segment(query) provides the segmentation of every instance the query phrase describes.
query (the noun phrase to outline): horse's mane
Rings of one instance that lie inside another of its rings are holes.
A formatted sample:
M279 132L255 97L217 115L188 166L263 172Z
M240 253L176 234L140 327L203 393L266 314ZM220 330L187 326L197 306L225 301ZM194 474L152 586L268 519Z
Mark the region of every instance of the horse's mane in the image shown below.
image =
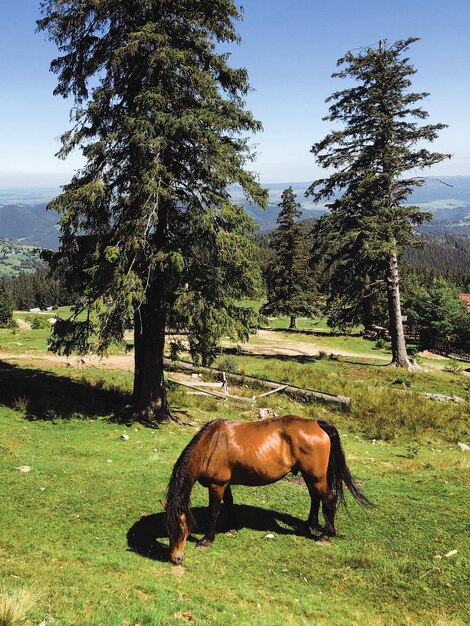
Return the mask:
M179 541L183 538L180 523L180 515L185 514L189 529L195 527L195 521L190 508L191 503L190 500L191 492L194 484L188 472L188 464L199 444L208 431L213 425L222 420L213 420L202 427L185 448L176 462L167 488L166 523L167 532L171 540L175 541Z

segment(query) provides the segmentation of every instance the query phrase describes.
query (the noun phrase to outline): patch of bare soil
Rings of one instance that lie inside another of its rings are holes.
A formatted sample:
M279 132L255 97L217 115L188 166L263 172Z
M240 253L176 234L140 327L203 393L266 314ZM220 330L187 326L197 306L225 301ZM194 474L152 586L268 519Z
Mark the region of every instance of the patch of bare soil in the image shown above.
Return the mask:
M419 356L420 356L427 359L436 360L447 360L447 357L446 357L442 355L438 354L425 350L421 352L420 351Z
M27 321L20 318L19 318L17 319L16 319L18 326L20 329L24 329L31 330L31 323Z
M112 355L104 357L100 357L96 355L78 356L67 357L53 354L43 354L39 355L24 353L16 354L0 353L0 360L11 361L15 361L19 360L25 363L43 364L51 364L80 369L88 367L96 367L104 369L118 369L128 371L132 371L134 367L134 358L133 354L117 355Z
M263 343L248 343L242 345L242 353L249 354L256 354L273 356L277 355L294 356L306 356L313 357L318 356L320 351L342 356L370 359L372 358L381 360L390 361L390 356L377 354L372 357L366 353L359 353L330 347L322 345L321 341L309 343L287 339L277 332L263 329L258 331L257 338L261 339Z

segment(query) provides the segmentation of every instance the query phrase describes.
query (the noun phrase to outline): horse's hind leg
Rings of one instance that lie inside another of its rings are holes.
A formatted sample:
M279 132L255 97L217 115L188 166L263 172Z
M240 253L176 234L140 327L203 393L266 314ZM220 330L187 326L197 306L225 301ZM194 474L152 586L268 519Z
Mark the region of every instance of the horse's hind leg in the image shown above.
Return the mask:
M209 487L209 524L208 529L204 537L198 542L197 547L210 547L215 539L217 519L219 515L221 502L227 485L219 485L211 484Z
M320 540L329 540L330 537L336 536L335 523L334 524L336 508L336 498L331 489L325 477L325 478L316 484L316 488L321 499L322 503L322 508L325 524L325 528Z
M323 527L320 526L318 518L319 510L320 503L321 499L316 487L314 480L312 477L306 474L302 473L304 479L308 489L311 500L311 505L309 515L306 524L307 528L307 532L312 531L319 530L324 531Z

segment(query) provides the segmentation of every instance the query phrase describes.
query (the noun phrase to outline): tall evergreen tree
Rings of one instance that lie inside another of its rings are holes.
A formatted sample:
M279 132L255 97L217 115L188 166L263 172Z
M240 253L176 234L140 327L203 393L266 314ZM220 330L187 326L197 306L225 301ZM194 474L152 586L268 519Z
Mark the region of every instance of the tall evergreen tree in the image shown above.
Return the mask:
M343 129L333 131L311 148L318 164L334 171L326 178L316 180L306 192L316 201L327 199L330 212L319 221L316 241L324 244L321 250L331 264L331 298L351 318L374 298L374 291L381 286L387 291L389 327L392 341L393 365L411 367L406 351L401 316L398 263L399 252L413 239L413 227L431 217L417 207L404 204L414 187L422 185L425 179L408 174L437 163L450 156L428 150L421 145L425 141L433 141L445 124L418 124L429 115L417 103L430 94L409 91L412 76L416 71L403 54L417 38L410 38L387 46L385 42L356 54L349 52L337 62L343 68L332 76L355 81L356 85L334 93L326 101L332 103L326 121L343 123Z
M267 315L290 315L290 329L296 329L296 317L301 316L310 317L318 312L318 295L314 279L309 269L309 251L308 234L299 221L302 211L291 186L283 191L279 205L281 209L277 219L277 227L272 236L270 245L272 254L267 273L267 303L262 307L261 312Z
M405 294L404 308L411 323L419 328L421 345L424 348L429 348L432 344L432 340L438 338L448 339L449 343L457 343L461 340L469 341L470 325L470 317L468 313L466 303L460 299L458 289L443 278L437 278L432 281L430 285L421 285Z
M249 199L264 206L268 198L252 174L244 170L250 151L247 134L260 130L260 124L244 107L243 98L249 89L246 71L229 67L228 55L220 52L220 44L238 41L234 23L241 15L232 0L119 0L95 1L43 0L39 30L46 31L61 53L50 67L59 76L55 94L74 97L73 128L63 135L60 156L65 158L75 147L81 147L87 162L50 206L60 213L61 243L55 261L79 294L74 313L89 312L87 321L68 320L55 325L52 349L87 351L97 333L96 348L102 352L111 342L122 340L125 329L134 326L135 342L135 368L133 398L137 414L149 422L171 419L163 378L163 354L167 322L184 324L190 334L192 352L208 360L218 337L224 332L247 334L247 313L235 306L236 299L255 288L256 271L249 237L254 225L241 208L231 203L227 186L238 183Z
M4 328L9 326L13 321L14 302L10 286L6 278L0 278L0 328Z

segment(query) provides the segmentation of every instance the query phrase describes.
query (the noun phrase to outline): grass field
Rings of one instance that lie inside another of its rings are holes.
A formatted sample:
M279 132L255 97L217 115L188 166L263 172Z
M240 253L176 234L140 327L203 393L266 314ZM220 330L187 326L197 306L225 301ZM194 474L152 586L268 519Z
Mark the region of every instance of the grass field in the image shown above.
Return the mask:
M395 384L400 372L346 360L262 357L229 355L239 371L352 396L352 412L340 413L318 404L300 404L280 394L268 401L278 412L325 418L338 425L351 470L378 508L366 511L350 501L348 510L339 511L337 526L339 535L330 546L321 546L298 532L297 525L308 515L308 495L305 487L290 478L264 488L234 487L233 492L242 527L236 536L224 535L224 515L214 548L201 552L188 543L184 568L168 564L161 503L174 461L200 425L213 418L255 419L256 409L225 404L214 399L187 396L181 389L170 388L171 406L194 426L165 425L154 431L131 422L126 411L132 383L132 372L88 367L82 370L11 359L0 363L0 497L2 504L0 543L0 625L13 626L14 622L2 621L2 608L9 599L19 612L19 591L28 597L30 606L20 624L67 626L145 626L195 624L274 626L295 625L462 625L468 623L470 545L468 529L470 455L457 448L457 439L469 442L468 377L437 371L404 374L410 385ZM24 330L15 336L27 353L38 354L45 350L41 330ZM464 405L434 403L416 392L426 389L462 395L467 401ZM206 490L197 485L192 499L201 532L205 525ZM0 342L3 346L12 336L0 330Z

